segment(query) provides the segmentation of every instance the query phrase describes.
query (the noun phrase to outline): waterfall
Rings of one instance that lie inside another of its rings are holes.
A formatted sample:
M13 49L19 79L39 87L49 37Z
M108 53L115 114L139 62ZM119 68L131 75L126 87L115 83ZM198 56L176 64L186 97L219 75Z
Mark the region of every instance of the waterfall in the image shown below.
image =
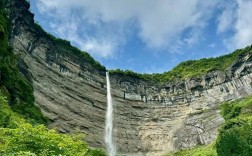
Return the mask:
M115 147L113 141L112 133L113 129L113 106L111 93L110 86L109 74L110 73L106 72L107 89L107 104L106 119L105 136L105 142L107 151L109 155L110 156L115 156L116 152Z

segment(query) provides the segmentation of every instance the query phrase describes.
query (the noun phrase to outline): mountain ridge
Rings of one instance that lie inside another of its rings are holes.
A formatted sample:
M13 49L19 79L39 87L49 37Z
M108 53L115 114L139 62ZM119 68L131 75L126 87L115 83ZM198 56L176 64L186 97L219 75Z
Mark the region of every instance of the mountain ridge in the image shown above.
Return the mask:
M111 74L111 90L114 101L115 110L114 113L114 135L118 153L126 155L160 155L170 151L193 147L198 145L209 144L216 139L218 130L224 120L220 114L219 105L224 101L228 101L238 99L252 94L251 81L252 83L252 58L250 50L240 57L225 71L211 71L198 77L188 78L176 81L169 81L162 83L149 81L129 75ZM99 69L87 60L78 58L82 56L71 54L71 49L55 45L48 37L39 35L36 31L37 29L34 22L33 16L29 11L29 4L24 0L8 1L8 7L10 12L11 26L11 32L9 40L14 52L18 55L20 60L26 65L20 67L21 71L26 71L30 78L34 89L35 105L39 107L44 115L49 119L49 128L56 128L63 133L72 133L77 130L87 134L86 140L92 147L106 147L103 140L106 105L106 90L105 69Z
M158 82L177 81L185 80L186 79L199 77L205 75L210 72L213 71L225 71L232 67L233 64L240 58L242 58L242 55L246 55L246 53L251 53L252 47L250 46L246 46L248 47L242 49L238 49L233 52L229 54L218 56L219 57L204 58L197 60L191 60L185 61L180 63L172 69L163 73L157 74L159 73L147 74L142 74L129 70L125 70L125 71L118 69L109 71L113 74L118 74L126 76L132 76L144 79L145 80L153 80Z
M151 80L163 82L167 81L182 80L189 78L198 77L208 73L215 70L225 71L227 68L231 67L234 62L238 60L240 56L246 53L251 52L251 45L244 48L235 50L234 52L228 54L215 57L204 58L197 60L188 60L180 63L168 71L162 73L144 74L146 73L141 74L130 70L126 70L124 71L119 69L115 69L109 70L112 74L119 74L127 76L127 75L136 77L141 78L145 80ZM69 41L54 37L54 36L46 32L38 23L34 22L34 14L29 11L25 13L29 16L32 16L31 22L36 32L45 37L51 40L51 42L56 43L57 46L61 46L71 51L70 55L72 54L76 55L81 58L82 57L86 59L91 64L99 69L104 70L108 70L103 66L86 52L80 50L74 46L73 47ZM23 5L29 9L30 7L28 0L24 3L20 3L17 5ZM194 66L193 69L191 68L188 69L187 66ZM196 70L200 72L197 72L191 70Z

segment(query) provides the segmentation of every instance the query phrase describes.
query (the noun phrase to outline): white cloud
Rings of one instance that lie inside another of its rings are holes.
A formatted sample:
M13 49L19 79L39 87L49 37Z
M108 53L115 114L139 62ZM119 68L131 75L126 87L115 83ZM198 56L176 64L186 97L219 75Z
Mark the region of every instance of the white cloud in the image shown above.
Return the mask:
M81 47L83 49L88 50L86 51L90 51L95 55L99 55L101 57L105 58L109 57L112 57L112 53L111 52L115 51L114 49L115 45L113 45L113 44L106 41L107 40L99 41L101 40L97 41L96 39L92 39L90 40L85 42Z
M205 1L199 0L192 0L188 1L182 0L106 0L99 1L89 0L73 0L69 1L55 0L37 0L37 7L41 13L49 15L55 19L57 27L57 33L64 37L73 41L86 50L87 50L96 55L100 55L102 57L112 57L119 48L117 47L124 45L126 40L128 30L136 28L138 31L138 36L146 45L148 47L160 49L170 48L175 44L181 41L183 45L189 45L197 43L197 41L204 27L204 23L208 21L211 15L211 10L216 4L218 0ZM183 40L180 35L187 30L189 35ZM69 21L74 15L74 20ZM134 21L134 26L130 25Z
M55 1L51 1L46 4L50 6L50 8L40 1L37 4L40 11L42 13L57 17L57 19L54 19L49 25L60 38L66 39L70 41L75 45L76 45L83 50L87 51L93 55L104 58L112 57L116 50L116 47L120 47L116 42L117 39L122 43L124 42L120 38L120 33L116 36L110 36L109 37L110 33L107 34L103 32L106 29L100 29L101 23L94 21L88 20L90 21L84 21L88 23L86 25L82 23L85 18L84 16L82 17L77 16L76 14L72 12L71 8L66 7L66 3L59 3ZM89 35L88 32L88 26L96 27L95 34ZM63 10L52 7L57 5L58 3L61 8L61 5ZM70 3L73 4L75 3Z
M217 47L216 46L216 44L214 43L212 43L207 46L211 48Z
M119 47L116 42L112 38L108 38L99 36L95 38L87 36L80 36L78 30L78 25L76 22L70 21L69 23L65 24L58 24L55 29L59 36L65 39L69 40L76 45L81 49L86 51L92 54L93 55L104 58L113 57L113 55L115 52L115 47Z
M235 27L235 34L233 38L233 42L237 48L243 47L248 45L252 43L252 19L251 21L252 13L252 1L250 0L238 0L239 10L238 8L237 15L237 19Z
M202 37L199 35L203 32L199 30L202 30L200 29L193 29L188 36L189 37L185 37L183 40L186 45L191 46L198 42L198 40Z
M233 0L232 3L225 7L222 13L218 19L218 26L217 33L219 34L226 33L231 34L230 37L224 39L224 42L228 48L228 49L233 50L233 49L242 48L252 43L252 19L251 21L252 13L252 1L250 0Z
M233 9L229 8L225 9L219 17L218 20L219 24L218 22L217 32L218 34L223 33L227 31L232 29L233 28L234 18L235 14Z

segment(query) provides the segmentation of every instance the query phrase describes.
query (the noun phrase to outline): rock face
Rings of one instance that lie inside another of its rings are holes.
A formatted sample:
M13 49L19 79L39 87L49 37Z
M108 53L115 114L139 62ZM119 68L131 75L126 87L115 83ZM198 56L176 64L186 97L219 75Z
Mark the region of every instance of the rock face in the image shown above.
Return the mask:
M224 101L235 100L252 94L251 84L252 80L252 74L250 74L251 64L250 60L252 56L244 56L238 61L242 64L239 67L235 65L229 70L236 68L232 73L232 77L228 77L226 73L215 71L196 79L188 79L182 82L176 83L168 83L160 86L148 84L148 82L137 80L132 80L132 78L123 78L119 76L114 76L112 81L114 92L114 96L116 111L115 118L116 130L116 137L118 144L118 150L127 152L132 151L131 155L137 153L140 155L161 155L168 151L172 151L210 143L216 138L217 130L224 121L219 113L219 104Z
M216 134L218 129L224 120L220 115L218 107L221 102L241 98L252 94L251 81L252 83L252 56L248 54L243 54L238 61L229 68L226 72L216 71L211 72L199 78L193 78L178 82L170 82L163 84L157 84L132 77L125 77L115 74L111 75L112 94L114 103L114 134L118 153L125 155L161 155L167 152L203 144L209 144L216 138ZM104 147L104 135L106 103L106 89L105 70L97 68L84 58L76 55L67 49L59 45L46 34L41 31L34 23L33 16L29 11L29 4L24 0L14 0L8 2L8 7L10 11L10 18L12 22L12 30L10 42L14 50L20 57L20 71L29 79L33 82L36 103L41 109L44 115L50 119L49 127L56 127L60 132L67 133L78 131L87 133L86 139L89 144L94 147Z
M12 21L12 34L10 41L14 50L20 57L20 62L26 65L20 66L21 70L24 75L32 80L34 88L35 104L39 106L44 114L51 120L49 127L56 127L61 132L73 132L79 130L87 133L86 139L90 144L92 146L103 146L104 119L106 106L106 99L105 76L105 72L97 69L93 68L89 62L83 58L79 58L65 49L55 44L55 42L42 31L38 31L39 29L34 25L33 16L28 10L30 5L25 1L16 0L9 3L11 10L10 17Z

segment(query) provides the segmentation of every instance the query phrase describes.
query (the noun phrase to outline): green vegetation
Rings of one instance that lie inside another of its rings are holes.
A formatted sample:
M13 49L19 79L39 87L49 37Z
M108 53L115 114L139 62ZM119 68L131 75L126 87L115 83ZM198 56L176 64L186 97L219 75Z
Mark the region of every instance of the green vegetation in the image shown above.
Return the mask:
M2 94L4 93L0 92L0 127L7 128L15 128L19 125L17 124L24 124L25 122L25 121L21 116L14 112L13 112L8 103L7 97Z
M219 156L224 156L228 155L233 156L251 156L252 154L252 101L252 97L249 97L244 99L237 102L228 103L224 103L222 106L222 114L226 121L225 123L220 130L216 145L217 152Z
M7 12L3 9L1 4L0 13L0 68L0 89L5 91L9 98L10 102L11 109L16 112L20 114L27 119L32 123L46 123L46 118L44 118L40 110L34 104L33 88L31 82L28 81L23 74L19 72L18 65L18 59L12 50L8 43L9 32L10 27L9 22L7 18ZM0 2L3 3L3 1Z
M0 147L2 153L7 154L24 152L28 152L32 153L36 155L74 155L72 156L79 155L83 155L88 152L88 147L85 142L81 141L81 137L74 136L70 136L63 134L59 134L54 130L47 130L46 126L41 125L34 127L29 124L23 124L15 129L7 128L2 128L0 132L0 138L3 143Z
M112 74L121 75L119 76L125 77L138 78L151 81L160 81L160 77L162 77L162 74L143 74L137 73L133 71L129 70L125 70L125 71L120 69L117 69L113 70L109 70L109 73Z
M83 136L82 134L74 134L70 135L62 134L58 134L55 130L51 130L47 129L44 125L33 126L26 121L22 116L12 111L7 101L7 97L5 97L0 91L0 155L9 156L19 155L26 156L45 156L52 155L59 156L57 155L68 156L105 156L105 153L101 150L90 149L86 143L83 140L82 142Z
M237 100L233 102L226 102L221 105L221 115L225 118L225 122L221 128L220 128L217 140L213 144L206 146L201 146L186 150L182 150L172 154L168 154L167 156L215 156L252 156L252 97L248 97L243 99Z
M172 154L164 155L167 156L217 156L216 150L215 149L214 144L210 144L212 145L205 146L201 146L186 150L182 150Z
M20 73L18 67L18 58L14 53L8 43L8 39L10 30L9 22L7 18L7 13L3 7L3 0L0 0L0 66L0 155L5 156L12 156L16 155L21 156L45 156L49 155L76 156L104 156L106 155L102 150L90 149L87 144L83 140L83 134L71 134L73 135L60 134L53 130L47 129L43 124L47 122L47 120L42 114L39 108L37 108L34 104L33 88L31 82L28 81L24 74Z
M236 61L238 60L240 56L246 53L252 53L252 46L249 46L243 49L239 49L234 52L230 54L214 58L206 58L198 60L191 60L184 62L181 63L177 66L171 70L162 74L141 74L128 70L124 71L119 69L114 70L110 70L111 75L112 74L116 74L144 79L145 80L150 80L159 82L163 82L179 80L183 80L187 78L196 77L202 76L203 75L211 71L217 70L224 71L229 67Z
M71 134L73 135L60 134L53 130L49 130L42 124L48 121L42 114L40 110L34 104L33 88L31 82L28 81L24 74L20 73L18 66L18 58L14 53L8 43L9 32L10 26L7 18L7 13L3 7L3 0L0 0L0 90L0 155L7 156L19 155L20 156L43 156L52 155L73 156L77 155L84 156L103 156L106 154L101 150L91 149L83 140L83 134ZM228 155L233 156L252 156L252 96L238 101L225 103L221 105L221 113L226 121L221 128L216 142L207 146L201 146L186 150L179 151L170 155L181 156L217 156L215 155L224 156ZM213 70L219 70L224 71L238 59L242 55L246 53L252 53L252 45L243 49L237 50L231 54L215 58L203 59L196 61L190 60L180 64L170 71L160 74L139 74L131 71L113 70L109 72L116 74L160 82L173 81L193 77L197 77ZM99 69L104 70L106 68L102 66L87 53L81 51L74 47L67 41L59 39L45 32L37 23L34 27L43 33L59 46L65 50L68 54L83 58ZM203 113L201 111L196 113Z

